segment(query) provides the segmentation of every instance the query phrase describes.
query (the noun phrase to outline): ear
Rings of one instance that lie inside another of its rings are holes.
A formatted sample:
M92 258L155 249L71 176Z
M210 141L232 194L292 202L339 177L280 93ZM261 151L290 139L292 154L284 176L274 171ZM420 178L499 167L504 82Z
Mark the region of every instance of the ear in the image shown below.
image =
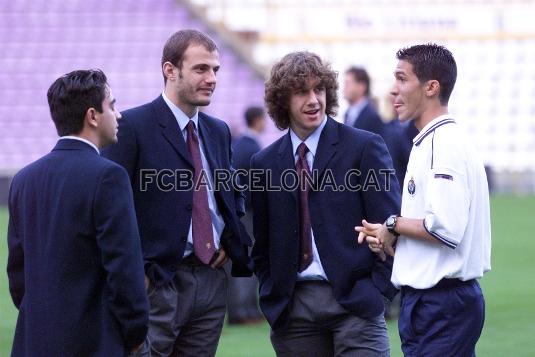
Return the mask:
M162 70L164 75L167 79L172 81L176 80L177 75L176 74L175 70L174 70L176 67L168 61L166 61L162 66Z
M84 127L94 128L98 127L97 111L95 108L91 107L86 111L84 119Z
M436 80L430 80L426 82L425 87L425 93L427 97L433 97L436 96L437 98L440 92L440 83Z

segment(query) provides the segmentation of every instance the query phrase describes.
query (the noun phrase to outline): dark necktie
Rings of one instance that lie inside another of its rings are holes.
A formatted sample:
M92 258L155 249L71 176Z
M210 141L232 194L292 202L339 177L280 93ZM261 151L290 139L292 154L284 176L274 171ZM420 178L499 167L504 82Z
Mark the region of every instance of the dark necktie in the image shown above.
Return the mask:
M191 119L186 127L187 131L187 146L193 162L194 168L193 208L192 209L192 235L195 255L205 264L209 264L214 255L215 251L212 227L212 223L208 201L207 188L205 182L199 184L199 179L203 167L202 162L199 142L198 137L195 131L195 124Z
M303 271L312 263L312 252L311 229L310 215L308 203L309 186L304 178L306 174L310 175L311 172L306 159L306 155L308 148L304 142L298 146L298 158L296 163L296 167L300 182L299 189L300 189L299 196L299 212L300 234L300 257L299 272Z

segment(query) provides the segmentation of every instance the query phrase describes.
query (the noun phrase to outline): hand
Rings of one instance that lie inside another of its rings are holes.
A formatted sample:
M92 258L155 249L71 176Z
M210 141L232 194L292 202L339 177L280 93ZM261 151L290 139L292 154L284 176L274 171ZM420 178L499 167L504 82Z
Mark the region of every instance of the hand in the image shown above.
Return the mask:
M136 354L143 348L145 341L143 342L139 345L138 346L133 348L130 352L130 353L134 355Z
M367 231L365 227L360 226L356 226L355 229L359 233L358 238L358 243L361 244L365 241L368 243L368 247L373 253L377 254L382 261L386 261L386 257L382 243L378 239L371 235L374 231Z
M389 232L385 224L373 224L369 223L365 220L362 221L363 226L359 226L355 227L355 231L359 232L358 241L361 245L365 238L369 245L369 246L372 251L376 252L377 249L382 248L388 255L394 256L395 252L393 246L397 238ZM369 239L370 237L375 239Z
M150 284L150 282L149 278L145 275L144 277L145 289L148 289Z
M228 258L223 248L221 248L215 253L218 255L215 255L213 261L210 265L213 269L215 269L219 268L225 264L227 262Z

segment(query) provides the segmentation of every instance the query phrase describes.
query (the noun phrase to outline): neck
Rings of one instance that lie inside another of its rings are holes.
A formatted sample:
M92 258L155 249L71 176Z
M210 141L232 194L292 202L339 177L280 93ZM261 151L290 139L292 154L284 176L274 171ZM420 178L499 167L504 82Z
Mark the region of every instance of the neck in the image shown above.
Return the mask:
M166 85L164 92L168 99L175 105L185 114L190 118L194 116L197 111L198 107L193 105L188 104L181 102L178 96Z
M84 130L81 133L77 134L72 134L69 136L73 136L84 139L92 143L100 150L106 145L103 145L98 138L98 136L91 133Z
M417 129L420 131L429 123L436 118L442 115L447 114L448 114L448 107L446 106L442 106L442 105L430 109L426 111L419 117L414 120L414 123Z

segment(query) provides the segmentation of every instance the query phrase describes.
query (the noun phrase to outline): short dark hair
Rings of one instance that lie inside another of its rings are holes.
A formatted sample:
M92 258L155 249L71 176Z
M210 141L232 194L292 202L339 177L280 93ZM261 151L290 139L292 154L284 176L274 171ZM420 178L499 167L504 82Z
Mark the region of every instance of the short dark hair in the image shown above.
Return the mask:
M83 129L85 116L88 109L93 108L102 114L103 110L102 104L109 91L106 76L100 69L92 69L90 70L76 70L66 74L54 81L48 90L47 95L51 116L54 122L57 132L59 136L74 135L79 134Z
M366 85L366 89L365 94L366 96L370 96L371 88L370 82L370 78L367 72L364 68L355 66L351 66L346 72L346 74L349 74L353 76L354 80L358 82L365 83Z
M264 109L260 107L252 106L247 108L244 114L247 126L248 127L252 127L257 119L260 118L264 117Z
M402 60L411 64L414 72L420 82L423 83L429 80L437 80L440 85L439 101L443 105L447 105L456 81L457 72L457 68L455 60L451 52L444 47L433 43L428 43L404 48L399 50L396 55L398 60Z
M300 90L305 88L309 78L316 78L320 81L319 85L325 88L326 94L326 113L332 116L336 115L338 104L337 88L338 90L337 73L333 71L328 63L324 63L318 55L307 51L301 52L293 52L285 56L273 66L270 77L266 83L265 88L265 101L268 112L278 128L282 130L287 129L290 125L290 121L289 108L291 95Z
M180 69L181 68L185 53L189 46L193 44L197 45L201 45L211 52L218 50L218 48L214 41L207 35L195 29L185 29L176 32L168 39L164 47L162 55L161 64L162 68L165 62L169 62ZM167 83L167 78L164 73L164 83Z

